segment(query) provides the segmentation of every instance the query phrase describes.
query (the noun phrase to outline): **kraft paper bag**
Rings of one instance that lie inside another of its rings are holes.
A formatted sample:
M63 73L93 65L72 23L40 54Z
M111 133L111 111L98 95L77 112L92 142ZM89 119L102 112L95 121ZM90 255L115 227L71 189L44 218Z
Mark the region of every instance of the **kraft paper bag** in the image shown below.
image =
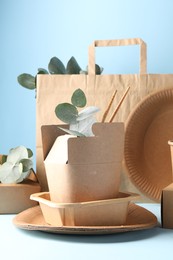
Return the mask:
M85 93L87 97L87 106L95 106L99 107L101 111L97 115L97 120L101 121L102 117L115 90L117 90L117 94L109 114L110 117L116 106L129 86L130 89L119 110L113 121L116 122L126 122L127 119L130 113L137 104L147 95L155 91L166 88L169 88L173 86L173 74L147 74L147 49L146 44L141 38L136 38L132 39L110 40L99 40L95 41L89 46L88 55L88 75L81 74L77 75L37 75L37 101L36 106L37 112L36 121L36 157L37 163L36 168L39 181L43 190L48 190L47 182L43 160L42 142L41 135L41 125L62 124L55 114L55 108L59 103L66 102L70 102L72 93L78 88L81 88ZM96 75L95 70L95 47L122 46L126 46L129 45L140 45L140 69L139 74L108 74ZM129 181L124 173L122 175L122 189L136 191L136 190Z

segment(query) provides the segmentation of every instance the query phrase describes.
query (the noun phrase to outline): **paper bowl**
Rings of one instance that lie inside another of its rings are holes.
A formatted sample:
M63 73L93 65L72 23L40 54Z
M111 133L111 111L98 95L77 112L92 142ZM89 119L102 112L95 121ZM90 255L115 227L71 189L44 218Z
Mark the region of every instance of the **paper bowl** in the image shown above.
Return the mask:
M114 199L94 201L89 202L73 203L57 203L50 201L50 196L49 192L42 192L40 193L32 194L30 198L35 201L39 202L45 221L49 224L55 226L104 226L119 225L123 225L126 221L128 206L130 201L139 198L139 195L130 193L119 193L118 198Z
M125 128L125 145L124 152L126 171L134 185L145 195L151 199L158 202L160 201L163 188L169 185L172 181L172 172L170 150L169 151L168 141L173 137L173 88L159 91L149 95L140 103L138 105L130 115Z

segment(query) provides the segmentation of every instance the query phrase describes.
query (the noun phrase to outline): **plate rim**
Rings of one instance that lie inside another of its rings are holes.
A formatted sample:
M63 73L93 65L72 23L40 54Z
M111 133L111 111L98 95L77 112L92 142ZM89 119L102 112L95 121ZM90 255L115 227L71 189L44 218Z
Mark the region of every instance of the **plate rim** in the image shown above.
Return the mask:
M153 228L158 225L158 221L156 216L151 212L143 207L135 204L135 203L128 204L132 207L132 215L135 209L136 210L142 209L146 213L151 216L152 220L148 223L138 224L139 225L134 224L130 224L118 226L52 226L46 223L44 224L33 224L25 221L21 221L22 215L29 215L34 210L38 210L39 214L43 216L40 206L38 205L34 207L28 209L16 215L13 219L13 224L18 228L31 231L41 231L51 233L64 234L68 234L85 235L90 234L88 235L108 234L112 234L125 232L141 230ZM20 219L20 221L17 220Z
M141 176L137 176L138 171L136 170L133 162L129 159L130 157L129 147L128 146L130 142L130 136L129 132L131 131L132 125L132 121L134 125L135 118L139 116L138 115L142 113L142 109L146 109L146 103L150 104L153 100L157 103L156 104L164 102L166 104L165 99L170 100L170 102L173 101L173 88L165 88L167 89L158 90L153 92L149 94L138 103L129 116L126 122L125 127L125 133L124 154L124 168L126 173L129 177L132 182L137 189L150 199L156 202L160 202L162 189L156 186L153 186L152 184L145 188L144 184L148 183L146 178L145 180L145 178ZM140 186L139 184L139 180L141 180L142 184ZM134 177L134 176L134 171L136 175L136 177ZM160 113L157 113L157 117L158 115Z

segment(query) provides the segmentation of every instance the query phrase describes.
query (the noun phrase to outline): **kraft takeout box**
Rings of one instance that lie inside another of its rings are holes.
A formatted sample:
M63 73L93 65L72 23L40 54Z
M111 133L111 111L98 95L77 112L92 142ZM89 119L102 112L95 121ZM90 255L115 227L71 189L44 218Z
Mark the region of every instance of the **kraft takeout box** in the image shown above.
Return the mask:
M173 229L173 183L171 183L171 184L164 188L162 192L161 205L161 211L162 227L164 228Z
M52 202L65 203L72 203L79 202L100 200L116 198L118 194L120 182L120 177L124 148L124 123L95 123L93 126L93 131L95 136L89 137L68 138L68 159L67 163L59 164L61 163L53 163L45 160L57 137L65 134L65 132L59 129L57 125L46 125L41 128L42 132L43 152L44 162L50 195ZM69 126L62 126L68 128L68 127Z

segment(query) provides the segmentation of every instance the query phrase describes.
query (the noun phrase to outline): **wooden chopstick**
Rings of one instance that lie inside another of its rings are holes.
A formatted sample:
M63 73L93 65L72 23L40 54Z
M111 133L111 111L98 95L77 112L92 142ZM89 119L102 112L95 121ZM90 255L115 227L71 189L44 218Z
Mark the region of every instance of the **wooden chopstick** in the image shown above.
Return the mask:
M117 92L117 90L115 90L108 105L108 106L105 111L102 118L102 122L101 120L102 123L105 122L107 116L111 107Z
M112 122L120 107L128 92L130 88L131 87L128 87L125 92L118 105L117 106L110 119L109 122L110 124Z

